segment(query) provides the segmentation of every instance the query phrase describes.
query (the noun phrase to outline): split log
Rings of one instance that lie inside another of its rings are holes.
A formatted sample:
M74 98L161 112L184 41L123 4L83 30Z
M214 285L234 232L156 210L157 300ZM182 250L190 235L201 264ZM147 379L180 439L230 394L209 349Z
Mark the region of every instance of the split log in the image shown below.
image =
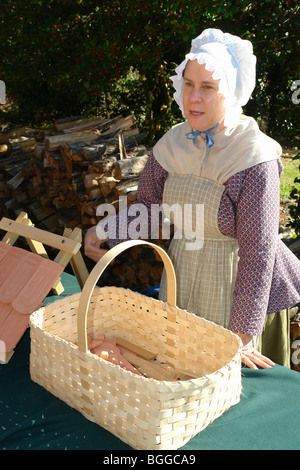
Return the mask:
M115 156L112 156L104 158L101 160L97 160L92 163L88 168L89 172L102 174L106 174L108 172L112 172L117 162L117 157Z
M85 160L90 161L96 160L100 159L105 152L106 148L106 143L101 143L103 144L96 144L88 146L84 146L84 147L80 149L80 153L82 154Z
M97 187L101 178L102 175L99 173L87 173L83 175L83 179L84 183L86 189L90 189L94 187Z
M108 124L111 120L107 119L99 118L93 118L89 119L86 119L79 123L77 121L77 125L69 126L63 128L62 131L65 133L75 133L90 130L98 129Z
M99 136L99 134L92 132L79 132L75 133L71 133L60 135L49 136L45 138L45 145L46 149L50 151L57 150L62 146L68 144L66 143L83 142L89 144L96 140Z
M120 115L113 118L90 118L80 119L76 121L69 122L65 122L57 126L56 125L56 129L66 133L73 132L80 132L86 130L96 129L99 131L105 131L109 129L109 127L113 125L118 121L124 117Z
M81 142L77 143L68 143L63 147L65 148L60 147L61 152L63 152L67 158L73 161L78 162L83 162L84 158L82 154L81 155L81 150L85 144Z
M105 199L109 194L113 192L113 188L115 187L118 182L114 177L108 177L110 176L106 177L102 177L100 180L99 178L99 187L102 194Z
M22 183L24 180L23 172L21 171L19 171L15 176L8 181L7 180L7 185L9 189L15 189L19 187Z
M100 188L99 186L97 187L93 187L86 190L86 191L88 195L90 200L93 200L101 197L102 195L102 193Z
M65 152L63 147L61 146L60 145L59 149L63 160L65 165L66 177L69 178L71 177L73 164L72 159L68 157L67 153Z
M115 135L119 133L120 131L129 129L135 122L135 117L134 115L130 115L122 119L118 119L115 123L106 130L101 132L101 136L107 136L112 134Z
M10 140L10 144L13 146L11 147L16 149L16 148L20 149L23 153L26 153L34 150L36 144L36 140L33 138L22 136L16 139L12 139Z
M144 168L147 162L149 156L147 155L137 157L127 158L123 160L117 161L112 172L113 177L118 180L130 179L139 176Z
M116 184L114 188L114 193L119 196L128 194L130 192L137 191L138 187L139 179L137 176L137 178L133 178L128 180L122 181Z
M38 201L37 201L29 205L30 210L34 215L36 220L41 221L50 216L54 215L56 212L54 208L49 206L44 206Z
M45 144L43 143L37 143L35 146L34 153L33 151L35 159L42 159L43 155L43 151L45 150Z
M57 170L66 171L66 166L64 161L62 158L61 152L51 152L45 149L43 163L44 168L53 168Z
M67 117L59 119L57 119L55 123L54 128L55 133L57 133L61 132L65 129L71 128L75 126L79 125L85 122L90 119L90 120L95 118L89 118L82 116L70 116L72 117Z

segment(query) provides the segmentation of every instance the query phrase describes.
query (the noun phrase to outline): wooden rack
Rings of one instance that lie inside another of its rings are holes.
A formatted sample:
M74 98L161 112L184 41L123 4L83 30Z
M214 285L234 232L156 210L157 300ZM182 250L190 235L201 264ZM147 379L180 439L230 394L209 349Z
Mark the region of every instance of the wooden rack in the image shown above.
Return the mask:
M82 236L81 229L77 228L73 229L65 229L63 236L51 233L34 227L26 212L21 212L15 221L4 217L0 222L0 230L7 232L1 241L14 246L19 236L24 237L28 244L31 251L45 258L49 258L44 245L60 250L53 261L65 267L70 263L71 267L81 289L82 289L85 282L89 274L82 256L80 250L82 243ZM60 279L53 285L52 290L55 295L59 295L65 290ZM8 353L4 351L0 351L0 363L4 364L8 363L14 351Z
M80 250L82 243L82 232L80 228L68 229L64 230L63 236L57 235L38 228L34 227L26 212L21 212L17 218L13 220L3 217L0 222L0 230L6 231L2 241L11 245L14 245L20 235L25 238L32 252L47 258L49 258L44 245L60 250L53 261L61 264L64 268L70 263L72 269L81 289L83 286L89 274L82 256ZM53 294L60 295L64 290L60 279L52 288Z

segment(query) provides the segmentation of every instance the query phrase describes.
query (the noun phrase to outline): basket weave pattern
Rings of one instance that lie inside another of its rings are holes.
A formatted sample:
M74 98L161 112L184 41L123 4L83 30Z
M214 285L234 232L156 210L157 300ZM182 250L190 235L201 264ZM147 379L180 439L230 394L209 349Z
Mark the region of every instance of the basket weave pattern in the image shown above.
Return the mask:
M122 288L104 287L94 289L90 294L86 315L85 332L80 332L78 318L83 293L75 294L47 305L31 315L31 342L30 371L32 379L92 421L105 428L135 449L160 450L178 449L233 405L239 402L241 391L241 373L240 342L236 335L221 327L169 304ZM121 337L157 354L157 359L181 370L188 370L200 378L183 381L161 381L136 375L91 353L83 347L78 339L81 333L85 336L95 337L102 333L107 337Z

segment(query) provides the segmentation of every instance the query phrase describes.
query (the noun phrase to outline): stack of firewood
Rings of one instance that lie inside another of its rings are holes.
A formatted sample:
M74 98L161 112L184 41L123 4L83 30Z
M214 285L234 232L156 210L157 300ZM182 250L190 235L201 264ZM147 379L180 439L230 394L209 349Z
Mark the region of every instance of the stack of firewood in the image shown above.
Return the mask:
M20 127L0 131L0 216L15 218L22 211L26 211L36 226L54 233L62 234L65 228L81 227L84 236L86 230L100 220L102 216L97 216L97 208L102 204L112 204L117 213L120 196L126 196L127 205L136 200L139 177L147 161L150 151L144 144L146 137L145 131L136 128L134 116L130 115L126 117L121 116L111 119L66 118L57 122L49 130ZM148 249L142 250L138 247L119 257L103 277L103 283L123 286L138 290L155 285L159 282L162 271L162 262Z
M46 131L22 128L0 133L0 196L2 203L2 212L13 212L17 214L21 209L30 211L30 215L50 230L56 232L62 231L64 227L82 226L83 230L96 223L99 219L96 214L97 207L103 203L115 204L117 209L119 196L126 193L129 204L135 200L139 176L148 158L149 152L141 143L146 135L134 126L134 116L130 115L124 118L120 116L113 119L90 119L62 120Z

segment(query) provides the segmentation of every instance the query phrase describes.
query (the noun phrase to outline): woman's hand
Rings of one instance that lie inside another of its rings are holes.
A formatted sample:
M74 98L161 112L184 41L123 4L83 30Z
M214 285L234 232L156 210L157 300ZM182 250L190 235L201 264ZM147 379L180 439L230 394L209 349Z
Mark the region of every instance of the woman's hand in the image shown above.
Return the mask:
M273 361L266 357L260 354L252 345L252 336L235 333L241 338L243 344L242 351L241 359L242 363L252 369L258 369L257 365L262 368L270 368L275 365Z
M272 361L268 358L260 354L255 348L248 346L242 348L242 352L241 359L242 363L252 369L258 369L257 365L258 366L265 369L273 367L275 365L273 361Z
M93 260L93 261L98 262L104 255L108 250L106 249L101 248L101 245L108 239L99 239L97 236L96 230L96 226L93 226L87 231L84 242L84 251L85 255Z

